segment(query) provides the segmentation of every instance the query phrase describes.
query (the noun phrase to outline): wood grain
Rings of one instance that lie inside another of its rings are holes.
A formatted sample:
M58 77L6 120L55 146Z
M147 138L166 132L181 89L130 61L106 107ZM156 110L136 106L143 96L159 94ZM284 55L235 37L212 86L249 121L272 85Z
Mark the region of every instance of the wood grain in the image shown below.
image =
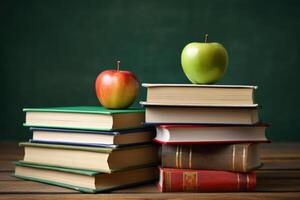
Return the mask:
M254 200L263 199L300 199L300 144L293 143L291 144L265 144L261 146L261 151L262 159L265 164L263 168L257 171L257 187L255 192L247 193L160 193L153 184L144 185L132 188L117 190L111 193L101 194L82 194L76 191L50 185L30 181L26 181L10 176L14 169L12 161L22 159L23 155L23 150L18 146L16 142L0 142L0 200L5 199L43 199L47 200L54 199L103 199L152 199L202 199L206 200L211 199L237 200L248 199Z
M101 199L102 200L131 200L138 199L147 200L151 199L156 200L169 200L190 199L213 200L246 200L244 199L253 200L275 200L290 199L288 200L294 199L296 200L300 198L300 192L288 192L284 193L278 192L272 192L270 193L176 193L172 193L150 194L152 195L146 194L133 194L129 193L125 195L126 194L75 194L77 195L71 194L48 195L44 194L24 194L2 195L0 196L0 200L13 200L17 199L28 200L42 200L40 199L47 200L59 199L70 200L82 200L80 199L89 200L97 200Z

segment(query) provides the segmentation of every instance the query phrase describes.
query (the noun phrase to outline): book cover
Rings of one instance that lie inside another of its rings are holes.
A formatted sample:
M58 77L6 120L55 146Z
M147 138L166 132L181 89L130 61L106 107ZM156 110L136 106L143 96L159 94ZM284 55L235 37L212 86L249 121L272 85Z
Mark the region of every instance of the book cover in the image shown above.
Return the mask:
M46 131L53 132L53 131L57 132L76 133L80 133L95 134L114 135L118 135L132 133L143 131L149 131L156 130L152 127L154 126L146 125L144 126L146 127L128 129L120 130L113 130L103 131L91 130L73 129L54 128L40 127L30 127L29 130L32 131Z
M260 123L252 125L248 125L210 124L212 125L204 124L167 124L156 124L157 134L153 141L163 144L219 144L242 143L265 143L270 142L267 138L265 134L266 129L270 125L263 123Z
M99 106L73 106L69 107L56 107L36 108L24 108L23 111L26 112L59 112L76 113L80 113L97 114L101 114L108 115L115 114L132 113L141 112L145 112L144 109L138 108L117 109L107 109L103 107Z
M87 151L103 153L107 153L108 154L112 152L113 151L120 151L132 148L134 149L139 148L143 148L143 147L152 145L153 144L148 144L136 145L132 146L132 145L120 148L99 147L80 146L70 145L52 144L40 143L22 142L18 144L20 145L18 146L24 146L45 148L58 149L65 149L74 150Z
M158 186L161 192L230 192L253 191L256 186L256 175L254 172L248 173L237 173L225 171L198 170L176 169L170 168L160 168L160 178Z
M27 143L20 143L20 146L24 146L25 153L24 157L24 161L32 163L38 163L42 164L62 167L83 169L101 171L101 172L110 173L120 170L135 167L146 165L158 162L157 150L159 149L153 144L148 144L116 148L93 147L81 146L61 145L53 144L31 143L25 142Z
M142 142L138 143L122 144L117 144L119 145L113 144L109 144L91 143L85 143L73 142L69 142L63 141L65 142L53 141L37 140L29 139L30 143L50 144L57 145L66 145L75 146L92 147L108 148L112 148L113 149L127 147L140 145L144 145L151 144L151 142Z
M178 123L185 124L255 124L259 122L258 109L257 107L220 107L188 106L154 106L146 106L145 119L145 123L170 124Z
M44 139L44 137L37 137L33 136L33 139L30 140L31 143L41 143L50 144L71 145L86 146L97 147L116 148L129 146L146 144L151 142L150 140L141 142L139 141L133 141L129 143L123 144L114 144L112 143L110 144L98 141L89 142L85 142L81 140L79 141L76 140L72 141L73 135L76 139L76 136L80 135L84 136L85 135L89 136L94 135L108 135L114 138L121 135L131 134L138 133L149 132L149 134L154 135L155 131L155 128L151 126L144 126L146 127L132 129L113 131L93 131L89 130L69 129L48 128L36 127L30 127L30 131L32 131L34 136L35 135L37 131L40 136L47 135L48 135L48 133L51 135L56 135L56 133L61 133L62 136L67 134L70 139L70 140L63 138L52 140L50 136L50 139ZM41 139L36 139L38 138L43 138Z
M140 101L140 104L144 107L158 107L162 106L167 107L196 107L219 108L259 108L259 105L257 104L246 104L248 105L240 104L200 104L202 105L196 104L192 104L178 103L174 104L168 103L160 103L150 102Z
M153 83L142 83L142 86L145 87L199 87L216 88L248 88L255 89L259 88L257 86L245 85L220 85L212 84L214 85L204 84L171 84Z
M156 178L149 180L134 183L118 185L115 185L111 187L105 188L93 188L81 187L77 185L70 184L62 182L50 180L43 178L38 178L34 177L34 175L30 176L26 176L18 175L15 173L11 175L13 176L21 179L39 182L52 185L63 187L79 191L83 193L95 193L108 192L113 190L125 188L137 185L139 185L151 182L157 180ZM94 177L103 173L95 171L89 170L85 170L66 168L59 167L35 164L23 162L14 162L16 166L26 167L36 169L41 169L46 171L48 170L53 171L57 171L65 173L77 174L90 177ZM153 167L151 166L144 166L147 167Z
M229 124L175 124L157 124L158 127L163 128L174 128L172 129L181 128L198 128L221 127L270 127L270 124L265 123L261 122L259 122L255 124L240 124L242 125L236 124L231 125Z
M131 108L119 110L111 109L107 109L100 106L75 106L73 107L60 107L38 108L24 108L23 111L26 112L26 119L23 125L29 127L57 128L70 129L97 130L109 131L114 130L123 130L137 128L141 127L141 123L144 123L145 111L140 108Z
M174 168L191 169L214 170L226 171L243 172L249 172L260 167L261 165L258 144L250 143L246 143L244 144L217 144L195 145L162 145L161 150L161 166L165 168Z
M254 98L254 93L257 88L256 86L238 85L212 85L190 84L148 84L142 84L142 86L147 88L147 98L146 102L141 102L142 105L151 106L181 106L183 107L188 106L195 107L199 106L210 107L256 107L257 105Z

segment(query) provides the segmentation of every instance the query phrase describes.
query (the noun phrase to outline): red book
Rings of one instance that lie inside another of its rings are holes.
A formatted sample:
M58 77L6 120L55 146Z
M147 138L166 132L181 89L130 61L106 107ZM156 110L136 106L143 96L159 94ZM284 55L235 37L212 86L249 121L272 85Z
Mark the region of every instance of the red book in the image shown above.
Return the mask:
M158 185L160 192L230 192L249 191L253 191L256 186L256 175L254 172L248 173L239 173L223 171L201 170L189 170L185 169L165 168L160 168L160 176Z

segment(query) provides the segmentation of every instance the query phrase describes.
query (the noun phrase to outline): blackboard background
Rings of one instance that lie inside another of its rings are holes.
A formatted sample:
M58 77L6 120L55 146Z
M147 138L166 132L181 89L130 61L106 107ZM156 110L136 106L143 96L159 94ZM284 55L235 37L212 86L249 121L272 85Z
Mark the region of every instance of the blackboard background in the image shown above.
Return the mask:
M203 41L205 32L209 32L209 41L217 41L225 46L229 54L229 67L220 84L247 84L259 86L256 97L257 101L262 107L260 116L263 120L272 124L272 128L268 131L268 137L274 141L300 141L299 101L300 43L300 1L292 0L279 1L239 0L209 0L205 1L189 0L93 0L42 0L1 0L0 5L0 47L1 99L0 140L24 140L30 137L27 129L22 127L24 120L23 107L35 107L81 105L98 105L94 92L94 81L97 74L103 70L113 68L117 59L122 60L122 68L135 72L142 82L157 83L188 83L180 64L180 54L183 47L191 41ZM139 99L145 99L145 89L141 89Z

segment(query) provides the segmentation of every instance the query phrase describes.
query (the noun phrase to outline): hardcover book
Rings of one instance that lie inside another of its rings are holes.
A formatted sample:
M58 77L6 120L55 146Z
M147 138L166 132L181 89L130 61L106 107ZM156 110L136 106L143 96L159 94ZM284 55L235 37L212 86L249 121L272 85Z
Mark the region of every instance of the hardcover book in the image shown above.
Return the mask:
M97 172L97 171L56 167L57 166L37 165L33 164L24 162L15 162L16 167L15 172L13 175L21 179L30 180L63 187L80 191L80 192L89 193L105 192L109 191L147 183L158 179L158 171L157 167L151 166L120 171L114 173L108 174Z
M109 147L114 148L151 142L155 135L155 131L152 127L148 127L133 129L114 131L93 131L74 129L65 129L43 128L39 128L31 127L30 129L33 133L33 137L31 142L38 143L66 144L71 145L90 146Z
M156 127L157 132L156 136L154 140L160 143L165 144L181 144L186 143L192 144L200 143L198 144L217 143L230 143L253 142L268 142L268 141L265 135L265 130L268 125L264 124L258 124L254 125L160 125Z
M192 106L212 105L217 106L256 106L254 99L254 93L258 86L232 85L211 85L189 84L151 84L145 83L141 85L147 88L147 103L159 105L169 105Z
M259 119L258 114L258 109L256 106L244 107L236 107L204 106L200 107L171 105L169 106L163 106L152 104L145 102L140 103L146 107L146 117L145 119L146 123L171 124L219 124L236 124L249 125L253 124L258 123Z
M20 146L24 146L25 151L24 160L25 162L63 167L79 169L93 170L101 172L110 173L120 170L157 163L158 161L158 147L153 144L143 145L139 145L117 148L88 147L82 146L60 145L49 144L33 143L23 142L25 143L20 143Z
M158 186L161 192L229 192L252 191L256 188L256 175L254 172L248 173L237 173L225 171L198 170L183 169L164 168L160 168L160 174Z
M258 168L262 165L260 161L259 151L258 144L250 143L245 143L243 144L218 144L196 145L162 145L161 150L161 166L164 168L175 168L190 169L213 170L227 171L240 172L249 172Z
M144 121L145 114L143 109L134 108L130 108L122 110L117 110L107 109L103 107L97 106L77 106L73 107L62 107L40 108L24 108L23 111L26 112L26 121L23 126L39 127L64 128L74 129L97 130L116 130L134 128L140 127Z

